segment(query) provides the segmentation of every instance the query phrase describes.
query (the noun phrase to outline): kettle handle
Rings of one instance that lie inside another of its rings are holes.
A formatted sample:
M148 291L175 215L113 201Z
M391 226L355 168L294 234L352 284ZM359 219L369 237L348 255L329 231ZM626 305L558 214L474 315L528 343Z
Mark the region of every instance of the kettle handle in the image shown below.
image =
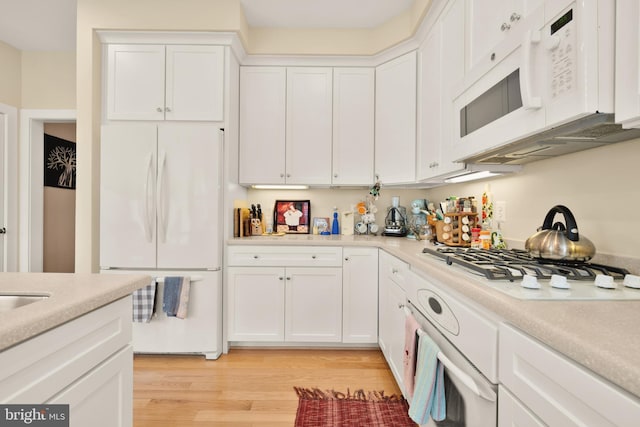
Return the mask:
M556 205L548 212L545 218L542 226L542 230L549 230L553 229L553 220L556 214L558 213L562 214L565 220L566 226L566 234L569 240L574 241L574 242L579 240L579 235L577 225L575 218L570 210L566 206L562 205Z

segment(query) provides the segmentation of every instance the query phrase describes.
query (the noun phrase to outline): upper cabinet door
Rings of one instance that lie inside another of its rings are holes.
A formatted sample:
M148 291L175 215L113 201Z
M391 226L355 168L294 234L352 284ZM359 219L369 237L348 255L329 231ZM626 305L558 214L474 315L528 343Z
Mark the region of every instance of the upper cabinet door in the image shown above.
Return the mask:
M203 46L166 46L166 92L165 119L170 120L188 120L223 121L224 90L224 46Z
M416 52L413 51L379 66L376 70L375 157L375 173L383 184L415 183L416 143L416 115L417 85Z
M373 181L374 142L374 103L375 81L374 68L334 68L333 109L333 144L332 185L370 185Z
M640 7L637 0L617 0L616 8L615 85L615 116L616 122L620 123L626 128L640 128L640 55L639 42Z
M108 45L107 88L107 117L111 120L163 120L165 103L164 97L165 77L165 47L161 45Z
M332 68L302 67L287 68L286 161L286 182L290 184L331 184L332 138L332 116L333 72Z
M112 120L161 120L222 121L224 106L224 47L214 46L115 45L108 45L107 82L107 119Z
M507 38L511 37L519 41L525 28L518 24L543 3L543 0L485 0L481 1L467 1L469 21L467 53L468 66L471 70L484 58L489 55L494 47Z
M285 131L286 109L286 67L240 67L240 86L239 181L243 184L285 184Z

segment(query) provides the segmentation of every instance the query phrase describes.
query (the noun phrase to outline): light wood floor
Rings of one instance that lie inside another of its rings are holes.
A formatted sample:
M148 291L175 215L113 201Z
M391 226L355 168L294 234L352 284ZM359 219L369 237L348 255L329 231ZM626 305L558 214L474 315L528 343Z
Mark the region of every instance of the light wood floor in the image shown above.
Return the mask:
M183 427L224 426L233 427L258 426L263 427L290 426L294 423L298 399L293 386L342 390L351 389L384 390L386 394L400 394L399 390L380 350L307 350L285 349L233 349L215 361L207 361L201 356L160 356L136 355L134 359L134 427Z

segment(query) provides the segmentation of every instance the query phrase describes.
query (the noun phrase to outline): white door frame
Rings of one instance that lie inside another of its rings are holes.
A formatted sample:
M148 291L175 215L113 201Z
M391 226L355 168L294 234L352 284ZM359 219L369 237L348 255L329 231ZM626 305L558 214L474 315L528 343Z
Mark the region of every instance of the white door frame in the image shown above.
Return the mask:
M0 103L0 120L4 120L4 147L5 151L4 162L4 176L0 177L5 186L4 199L4 223L6 224L7 232L4 236L3 241L4 246L3 255L3 259L4 271L17 271L18 265L18 172L17 164L18 162L18 117L17 108L4 104Z
M76 122L76 110L38 110L22 109L20 113L20 159L19 212L20 218L19 271L24 272L43 272L43 200L44 122Z

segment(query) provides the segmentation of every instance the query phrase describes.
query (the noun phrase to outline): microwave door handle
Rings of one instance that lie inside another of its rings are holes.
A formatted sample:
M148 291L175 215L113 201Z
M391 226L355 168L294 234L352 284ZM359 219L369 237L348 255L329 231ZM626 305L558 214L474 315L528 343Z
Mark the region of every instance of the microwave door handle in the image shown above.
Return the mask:
M523 108L526 109L540 109L542 106L542 102L541 98L532 95L532 75L531 71L532 63L532 58L533 44L540 44L540 31L534 31L528 30L525 34L522 46L522 60L520 72L519 74Z
M448 371L449 373L456 377L477 396L491 402L496 402L496 396L494 392L489 393L481 392L473 378L466 374L448 358L440 351L437 356L440 361Z

